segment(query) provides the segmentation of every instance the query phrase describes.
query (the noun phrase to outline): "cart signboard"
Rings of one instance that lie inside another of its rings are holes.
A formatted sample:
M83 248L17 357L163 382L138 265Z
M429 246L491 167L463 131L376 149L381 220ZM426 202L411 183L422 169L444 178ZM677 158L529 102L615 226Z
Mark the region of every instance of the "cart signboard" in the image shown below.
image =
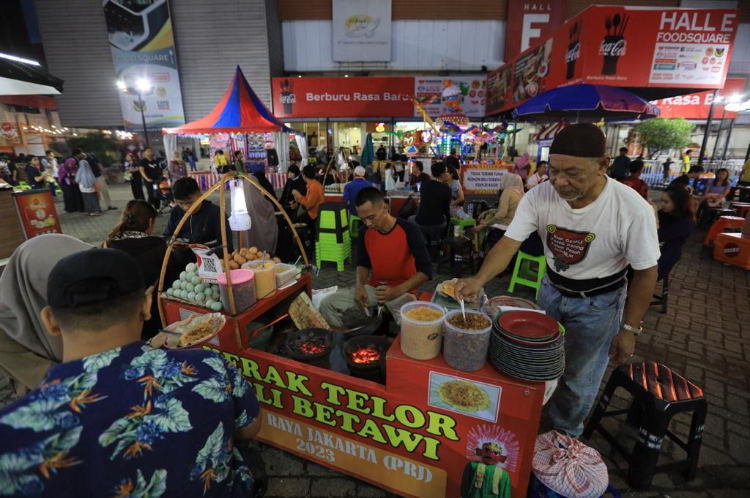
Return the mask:
M41 235L52 233L62 233L62 231L50 189L40 189L38 190L28 190L17 192L13 192L13 198L23 231L26 240Z

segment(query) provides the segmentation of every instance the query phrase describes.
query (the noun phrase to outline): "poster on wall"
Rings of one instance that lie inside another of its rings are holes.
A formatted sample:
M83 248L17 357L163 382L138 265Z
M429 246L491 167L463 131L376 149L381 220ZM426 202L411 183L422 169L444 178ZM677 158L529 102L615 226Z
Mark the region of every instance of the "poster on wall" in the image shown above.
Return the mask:
M142 97L146 124L149 129L158 129L186 124L184 114L169 6L167 0L141 0L137 2L128 0L102 0L103 7L117 81L123 81L129 89L127 93L123 91L119 93L125 128L134 131L142 128L141 106L137 92L139 79L147 79L151 87Z
M414 95L421 104L424 110L432 117L454 114L463 114L470 117L484 117L486 98L486 80L483 75L444 78L440 77L414 77ZM415 107L414 117L420 116Z
M392 36L391 23L391 0L332 0L332 32L333 60L337 62L389 62L391 58L391 40Z
M546 90L546 77L549 72L552 52L553 40L551 37L543 44L530 51L518 58L514 65L513 76L514 81L512 99L513 103L518 103L527 99L532 98Z
M462 185L466 194L477 195L491 195L496 194L500 188L502 176L507 173L507 169L500 164L467 164L462 169Z
M26 240L41 235L51 233L63 233L61 228L53 199L49 189L42 190L28 190L17 192L13 192L13 198L23 231Z

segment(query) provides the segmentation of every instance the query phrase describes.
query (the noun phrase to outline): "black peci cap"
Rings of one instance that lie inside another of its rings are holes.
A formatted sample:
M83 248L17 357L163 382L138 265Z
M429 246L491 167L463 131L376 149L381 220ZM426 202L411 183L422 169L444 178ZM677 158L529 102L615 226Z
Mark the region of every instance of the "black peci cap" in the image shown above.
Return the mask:
M556 135L549 151L550 155L555 154L591 158L600 158L606 156L606 137L599 127L589 123L577 123L566 127Z
M145 288L142 273L137 262L125 252L114 249L91 249L70 255L59 261L51 271L47 285L47 304L54 308L72 308L115 299Z

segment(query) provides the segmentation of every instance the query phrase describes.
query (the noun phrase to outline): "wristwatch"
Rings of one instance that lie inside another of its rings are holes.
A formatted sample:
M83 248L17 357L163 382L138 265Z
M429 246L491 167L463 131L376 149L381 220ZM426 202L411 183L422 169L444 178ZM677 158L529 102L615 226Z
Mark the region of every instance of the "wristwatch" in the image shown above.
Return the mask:
M642 332L643 331L643 327L641 326L637 328L634 327L625 323L621 324L621 329L623 329L629 331L633 333L635 337L638 337Z

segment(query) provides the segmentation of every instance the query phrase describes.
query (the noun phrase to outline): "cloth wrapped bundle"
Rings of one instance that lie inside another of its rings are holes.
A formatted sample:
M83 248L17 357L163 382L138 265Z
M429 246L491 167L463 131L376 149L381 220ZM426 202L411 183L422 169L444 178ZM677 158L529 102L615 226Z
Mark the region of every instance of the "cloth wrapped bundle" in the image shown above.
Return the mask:
M577 440L555 431L551 431L538 436L535 446L535 452L532 464L533 477L529 489L529 496L540 497L591 498L600 498L608 488L608 474L606 466L598 452Z

